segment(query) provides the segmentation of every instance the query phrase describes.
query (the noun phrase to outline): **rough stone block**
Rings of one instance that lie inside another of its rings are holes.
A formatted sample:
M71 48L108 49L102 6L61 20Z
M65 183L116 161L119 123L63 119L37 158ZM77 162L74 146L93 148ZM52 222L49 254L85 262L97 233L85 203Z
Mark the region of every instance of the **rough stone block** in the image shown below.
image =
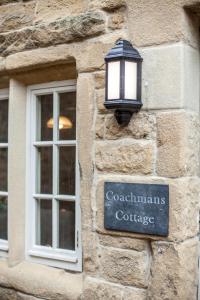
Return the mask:
M161 113L157 114L157 131L158 129L157 138L158 151L157 158L157 174L161 176L171 177L188 176L186 175L195 176L199 174L199 147L199 133L200 131L199 120L197 115L184 112L174 111L176 112L169 112Z
M152 243L153 254L153 258L151 268L151 275L148 290L148 300L172 299L181 300L185 299L196 300L197 294L198 268L198 239L192 239L179 244L160 242L156 242Z
M8 288L0 287L0 299L3 300L20 300L17 298L17 294L16 291L13 290Z
M96 101L98 110L102 113L107 113L107 110L104 105L105 97L105 90L103 89L99 89L101 90L96 90Z
M82 13L82 12L86 11L87 6L87 2L84 0L80 1L74 0L46 0L41 0L43 1L38 1L35 14L35 22L39 22L44 23L45 20L52 20L56 18Z
M83 256L83 269L86 274L95 274L95 272L98 272L98 240L97 233L93 232L92 232L91 228L84 226L82 226L82 234Z
M124 291L124 292L122 300L146 300L146 290L142 289L132 288L133 289L127 288Z
M7 287L28 295L33 295L37 298L52 300L58 299L61 300L79 300L82 292L82 283L83 281L82 274L77 274L68 273L63 270L48 267L37 264L25 262L19 264L15 267L9 268L6 261L0 261L0 286ZM12 298L8 300L16 300Z
M199 52L181 42L173 45L148 47L140 50L143 57L143 70L142 97L145 109L185 108L189 108L194 111L199 111L199 105L198 93L199 89L199 73L198 69L199 61Z
M52 22L43 24L39 24L34 26L27 27L19 31L14 31L0 34L0 54L5 56L5 55L30 49L34 49L38 47L38 45L41 47L46 47L54 45L62 44L68 42L79 40L84 38L94 36L104 32L105 26L105 21L103 13L99 12L88 12L75 16L67 16ZM20 43L18 42L20 39Z
M124 14L120 12L119 14L119 12L117 13L116 13L111 16L110 17L108 21L108 27L113 30L120 29L122 29L124 25L125 21Z
M108 139L117 139L121 137L125 137L128 136L137 139L150 139L155 138L156 134L156 119L154 115L155 114L141 112L133 115L128 125L129 126L123 127L119 126L113 114L106 117L105 128L105 138Z
M104 235L100 234L99 237L99 241L101 245L111 247L123 249L139 251L143 251L147 250L148 246L148 242L145 240L133 238L126 237L112 236L108 235Z
M126 7L126 1L124 0L105 0L101 1L95 0L91 0L89 4L89 8L91 9L98 8L104 9L103 10L111 12L122 7Z
M96 72L94 75L95 84L95 88L98 89L104 89L105 87L105 72Z
M96 138L102 139L103 137L104 139L105 120L105 116L103 115L97 115L96 124Z
M148 282L149 264L150 263L148 253L145 251L140 252L138 251L131 251L127 250L117 249L102 247L100 256L100 272L105 279L112 282L119 283L125 285L132 285L138 287L146 287Z
M144 0L138 0L134 1L130 0L127 0L128 24L128 29L131 37L135 45L139 46L143 46L156 45L184 40L190 43L194 45L192 46L198 47L198 23L196 22L192 23L191 19L183 8L184 5L188 2L190 5L196 1L189 0L185 0L175 1L167 0L161 3L163 4L158 6L158 2L154 0L148 1L148 3ZM191 27L194 27L196 32L195 37L192 33Z
M169 235L167 239L177 241L182 241L195 236L198 234L199 226L198 221L199 223L198 201L200 193L200 183L198 179L192 178L187 179L183 179L171 180L167 183L169 183L169 196L170 202L169 225Z
M141 141L143 142L134 141L126 139L119 142L117 141L113 142L96 142L96 166L99 171L106 172L116 173L135 174L151 174L153 167L153 146L151 142Z
M116 286L101 280L92 278L90 277L86 277L84 284L84 287L82 300L121 300L122 291L121 291L120 287Z
M10 5L2 6L0 6L0 16L1 14L0 23L0 31L1 33L13 30L15 30L23 28L23 27L31 25L34 19L35 8L36 2L32 1L27 3L22 3L22 2Z

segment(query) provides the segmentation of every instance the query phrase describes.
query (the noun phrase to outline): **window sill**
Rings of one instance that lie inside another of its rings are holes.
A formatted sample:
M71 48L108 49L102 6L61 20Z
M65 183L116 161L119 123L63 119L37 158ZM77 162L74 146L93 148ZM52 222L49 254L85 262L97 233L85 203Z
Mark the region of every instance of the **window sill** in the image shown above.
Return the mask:
M36 297L41 298L49 298L60 299L60 298L72 300L79 300L82 293L83 283L83 273L71 273L66 271L37 264L32 263L25 261L13 267L8 267L7 261L0 261L0 285L5 286L12 288L15 287L15 289L25 293L26 294L30 294Z

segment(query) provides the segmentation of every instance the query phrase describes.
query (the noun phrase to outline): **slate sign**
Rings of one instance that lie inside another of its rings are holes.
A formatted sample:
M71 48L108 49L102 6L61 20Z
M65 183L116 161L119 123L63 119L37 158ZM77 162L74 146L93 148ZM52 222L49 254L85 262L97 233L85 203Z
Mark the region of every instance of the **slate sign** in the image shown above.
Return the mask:
M106 229L112 230L125 231L146 234L164 236L168 236L169 210L169 185L151 184L121 183L111 182L105 182L104 187L104 225Z

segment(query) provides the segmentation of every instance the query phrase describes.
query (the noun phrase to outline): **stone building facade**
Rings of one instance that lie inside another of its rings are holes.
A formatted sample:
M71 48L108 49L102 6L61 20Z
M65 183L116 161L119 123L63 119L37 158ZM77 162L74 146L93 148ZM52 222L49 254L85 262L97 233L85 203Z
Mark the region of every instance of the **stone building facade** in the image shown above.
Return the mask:
M34 300L38 299L53 300L147 300L197 300L199 281L199 206L200 180L199 149L200 137L199 114L199 35L200 1L195 0L23 0L0 0L0 88L9 92L8 171L8 250L0 249L0 300ZM80 214L82 265L82 270L76 271L45 265L36 260L32 262L27 256L27 223L31 220L27 216L27 128L28 124L27 107L27 90L29 86L63 80L76 80L77 100L77 134L78 156L80 171ZM103 187L105 181L168 184L170 193L169 228L169 236L164 238L155 236L105 230L104 225L104 202ZM133 116L128 126L123 129L118 125L113 114L104 108L105 80L105 68L104 57L119 38L127 39L137 48L143 57L142 92L143 109Z

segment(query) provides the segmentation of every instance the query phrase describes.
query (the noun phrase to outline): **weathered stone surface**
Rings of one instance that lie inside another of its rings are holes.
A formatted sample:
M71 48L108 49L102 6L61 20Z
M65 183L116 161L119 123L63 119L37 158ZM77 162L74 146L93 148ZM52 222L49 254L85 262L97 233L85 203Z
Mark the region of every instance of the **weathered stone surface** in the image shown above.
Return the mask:
M103 89L99 89L101 90L97 90L95 91L96 97L96 101L98 110L102 113L107 113L107 110L104 105L105 97L105 90Z
M77 50L77 70L80 72L91 72L95 71L104 70L105 66L104 58L108 51L113 45L109 40L108 43L107 43L96 41L94 43L90 42L87 42L84 47L84 58L83 55L83 50L80 46Z
M140 174L151 174L153 167L153 147L152 143L144 141L141 142L128 140L127 138L122 141L118 142L119 141L111 142L96 142L96 166L99 171L115 173Z
M0 261L0 286L4 287L8 287L12 289L20 291L22 293L30 295L47 300L79 300L82 292L82 274L74 274L65 272L65 271L36 264L24 262L12 268L8 267L6 261Z
M151 267L151 275L148 290L148 299L160 300L161 299L192 300L196 300L197 294L198 268L198 239L192 239L180 244L169 243L163 242L156 242L152 243L153 255L153 259Z
M28 295L23 294L18 292L17 295L17 300L42 300L44 299L40 298Z
M84 288L82 300L121 300L122 291L119 287L106 282L101 280L92 278L90 277L86 277L84 284Z
M110 17L108 21L108 26L109 28L114 30L117 29L122 29L124 25L125 22L124 13L116 13L111 16Z
M199 62L199 52L191 47L181 42L171 45L166 45L150 47L146 47L140 51L143 58L143 71L142 94L142 98L145 109L165 109L188 108L193 111L199 111L199 100L198 96L199 90L199 72L198 68ZM151 75L155 73L155 77Z
M117 139L121 137L125 137L128 136L132 137L136 139L148 139L155 138L156 134L156 120L154 115L150 113L145 113L141 112L133 115L128 125L129 126L123 127L119 126L113 114L106 117L105 128L105 139Z
M123 297L122 300L146 300L146 290L142 289L138 289L134 288L130 289L131 288L126 288L124 291Z
M170 201L169 228L169 233L168 240L181 241L195 236L198 234L199 226L198 222L199 218L198 208L198 200L200 196L200 184L199 179L189 178L190 179L185 179L169 180L169 193L170 191L169 197Z
M95 84L95 88L98 89L105 88L105 72L96 72L94 75Z
M16 291L6 288L0 287L0 299L3 300L19 300L17 299L17 295Z
M97 115L96 124L96 138L100 138L98 139L104 138L105 124L105 116L103 115Z
M91 208L92 206L91 199L91 195L93 183L94 174L93 159L92 146L93 148L94 136L93 126L94 120L94 93L93 78L91 74L79 74L77 82L77 131L78 135L77 138L79 142L78 152L80 173L80 182L81 204L81 210L82 214L81 217L83 225L91 225L92 217L92 212Z
M71 63L76 61L76 68L79 73L85 72L89 72L104 69L104 57L111 45L106 43L98 42L89 42L85 41L82 45L84 49L84 60L83 57L83 52L81 47L80 49L80 44L78 43L59 45L53 47L41 48L17 53L10 55L6 58L6 69L10 72L17 71L27 70L47 65L53 65L63 63ZM5 60L3 57L2 60Z
M50 46L64 43L81 39L99 34L103 32L105 27L104 22L104 17L102 13L98 12L87 12L87 13L74 16L70 16L45 24L37 25L30 27L25 28L19 31L15 31L7 33L0 34L0 55L7 55L11 53L37 48L38 46L42 47L46 47Z
M89 7L93 9L96 8L100 8L110 12L111 11L113 11L122 7L126 7L126 1L124 0L105 0L101 1L95 0L91 0L90 3Z
M31 2L25 3L17 3L12 5L0 7L0 17L1 15L0 22L0 32L2 33L7 31L20 29L26 26L27 26L31 25L34 19L34 17L36 2L32 1Z
M140 251L133 251L119 249L107 248L102 247L101 251L100 264L100 271L102 275L106 280L117 283L120 283L124 285L132 285L138 287L145 287L147 286L149 271L149 264L150 262L148 254L146 251L138 252Z
M91 228L84 226L82 230L82 234L83 240L82 245L83 243L83 269L86 274L95 274L95 272L98 272L98 240L97 233L93 232L92 232Z
M147 2L144 0L138 0L134 1L130 0L127 0L128 22L128 26L131 38L133 39L135 45L139 46L156 45L163 43L170 42L174 42L182 40L188 41L197 47L198 43L198 39L197 32L198 24L196 21L192 24L190 16L188 16L183 8L187 1L187 0L183 0L175 1L167 0L161 5L157 6L157 1L153 0ZM192 26L196 28L193 30L194 36L191 31ZM195 1L188 1L190 4Z
M5 4L17 2L21 2L24 0L0 0L0 6ZM28 0L23 1L25 2Z
M47 20L49 21L59 17L63 17L71 15L78 14L84 12L87 8L87 1L83 0L79 1L75 0L41 0L43 1L38 1L37 4L35 15L35 22L40 23L38 22L44 23L46 19Z
M100 233L99 238L99 240L100 244L104 246L108 246L116 248L132 250L141 251L147 250L148 246L148 242L145 240L133 238L125 237L114 236L106 235L101 235Z
M199 174L199 123L198 116L184 112L174 111L176 112L171 112L159 113L157 116L157 127L158 131L157 140L158 147L157 166L157 171L158 175L162 176L171 177L177 177L182 176L191 175L195 176Z

